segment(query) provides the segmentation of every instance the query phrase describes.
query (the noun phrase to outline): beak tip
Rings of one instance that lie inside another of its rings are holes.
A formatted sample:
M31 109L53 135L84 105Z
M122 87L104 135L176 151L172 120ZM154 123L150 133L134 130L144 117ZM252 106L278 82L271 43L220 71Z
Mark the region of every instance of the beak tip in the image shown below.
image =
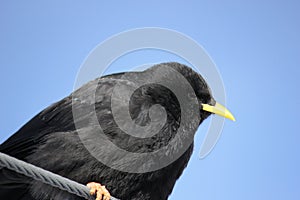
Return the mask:
M232 115L229 117L228 118L235 122L236 120L234 116Z

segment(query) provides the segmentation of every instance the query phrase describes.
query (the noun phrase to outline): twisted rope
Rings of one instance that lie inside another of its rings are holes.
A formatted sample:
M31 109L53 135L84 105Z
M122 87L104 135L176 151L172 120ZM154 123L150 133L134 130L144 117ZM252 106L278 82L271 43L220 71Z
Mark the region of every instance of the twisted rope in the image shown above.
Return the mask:
M17 159L6 154L0 152L0 165L1 167L5 167L11 170L44 183L60 189L76 195L84 198L90 200L94 200L95 198L94 197L90 195L90 189L86 186L61 176L33 165ZM117 198L111 197L110 200L118 200Z

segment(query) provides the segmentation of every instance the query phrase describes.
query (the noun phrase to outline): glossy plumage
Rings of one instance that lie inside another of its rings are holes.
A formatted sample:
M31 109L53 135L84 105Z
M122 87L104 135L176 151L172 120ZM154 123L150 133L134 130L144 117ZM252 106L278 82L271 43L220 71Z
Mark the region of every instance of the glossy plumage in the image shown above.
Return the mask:
M143 126L149 122L148 109L155 104L159 104L165 108L167 113L167 122L159 133L149 138L137 138L123 133L114 122L111 110L111 95L115 84L132 84L129 80L123 79L124 72L102 77L88 83L67 97L48 107L33 118L0 146L0 151L53 172L69 178L83 184L93 181L98 182L106 186L112 195L123 200L166 200L173 189L175 183L187 165L193 150L193 142L189 147L176 161L161 169L145 173L129 173L112 169L95 159L84 146L78 135L72 113L72 102L74 107L80 110L81 130L93 141L93 133L98 130L93 129L94 123L100 123L104 133L113 143L126 150L132 152L142 153L154 151L166 145L175 135L179 125L181 111L179 103L175 96L168 88L155 84L149 84L142 87L133 94L130 103L130 114L135 123ZM0 199L28 200L35 199L81 199L75 196L43 184L5 169L0 169ZM199 103L215 103L207 85L201 76L186 66L178 63L164 63L153 67L147 70L155 70L166 65L173 68L183 75L195 91ZM95 108L98 122L91 120L91 112L84 108L92 102L88 95L91 89L91 85L97 83ZM199 124L211 114L201 110L198 120ZM84 101L80 99L74 102L76 96L87 96ZM138 77L144 72L129 72ZM100 152L96 152L103 157L108 156Z

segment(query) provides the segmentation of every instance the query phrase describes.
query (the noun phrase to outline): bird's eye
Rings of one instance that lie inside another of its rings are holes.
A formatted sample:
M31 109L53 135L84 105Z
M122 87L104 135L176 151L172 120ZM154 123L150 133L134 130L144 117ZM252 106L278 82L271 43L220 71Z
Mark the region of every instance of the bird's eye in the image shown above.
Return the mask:
M207 103L205 104L210 103L211 98L209 94L201 94L201 98L200 98L202 103Z

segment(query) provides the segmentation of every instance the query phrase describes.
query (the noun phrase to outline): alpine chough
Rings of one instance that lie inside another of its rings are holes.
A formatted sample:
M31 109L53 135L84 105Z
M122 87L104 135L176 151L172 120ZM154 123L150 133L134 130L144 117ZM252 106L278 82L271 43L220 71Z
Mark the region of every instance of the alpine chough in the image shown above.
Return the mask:
M48 107L39 113L8 139L0 145L0 151L12 156L88 186L98 199L108 199L110 194L122 200L166 200L172 191L175 183L187 165L193 150L193 138L197 128L201 123L205 119L212 113L234 120L230 112L215 101L205 80L197 73L187 66L177 63L164 63L153 66L142 72L128 72L103 76L84 85L65 98ZM16 173L3 167L0 171L0 199L24 200L53 199L83 199L74 195L49 186ZM83 142L101 140L104 136L113 144L124 151L137 155L154 153L165 147L164 152L151 159L134 162L114 156L118 152L111 151L107 153L96 148L92 154L90 149ZM158 121L159 130L152 134L150 129L150 135L144 134L138 131L131 135L126 121L121 117L117 118L113 115L123 111L124 106L128 108L128 113L133 123L141 127L145 127L155 121L155 117L166 116L161 118L165 122L161 125ZM195 100L197 115L190 113L184 114L192 104L191 100ZM123 96L129 96L128 105L124 105ZM188 84L187 88L182 87L183 83L180 77L185 79ZM184 148L184 141L189 142L187 148ZM131 94L127 88L135 88ZM162 162L173 156L168 163ZM175 140L177 133L182 135ZM151 171L151 166L158 163ZM189 86L194 94L190 94ZM164 112L160 112L160 108L164 108ZM173 141L172 147L167 146ZM183 150L178 156L174 155ZM136 172L129 170L140 169ZM98 126L102 127L99 133ZM117 85L120 89L116 92ZM182 102L182 98L188 100ZM114 105L118 109L112 109ZM126 128L120 128L120 124ZM170 89L173 85L174 91ZM109 193L102 186L106 187ZM117 98L113 103L113 98Z

